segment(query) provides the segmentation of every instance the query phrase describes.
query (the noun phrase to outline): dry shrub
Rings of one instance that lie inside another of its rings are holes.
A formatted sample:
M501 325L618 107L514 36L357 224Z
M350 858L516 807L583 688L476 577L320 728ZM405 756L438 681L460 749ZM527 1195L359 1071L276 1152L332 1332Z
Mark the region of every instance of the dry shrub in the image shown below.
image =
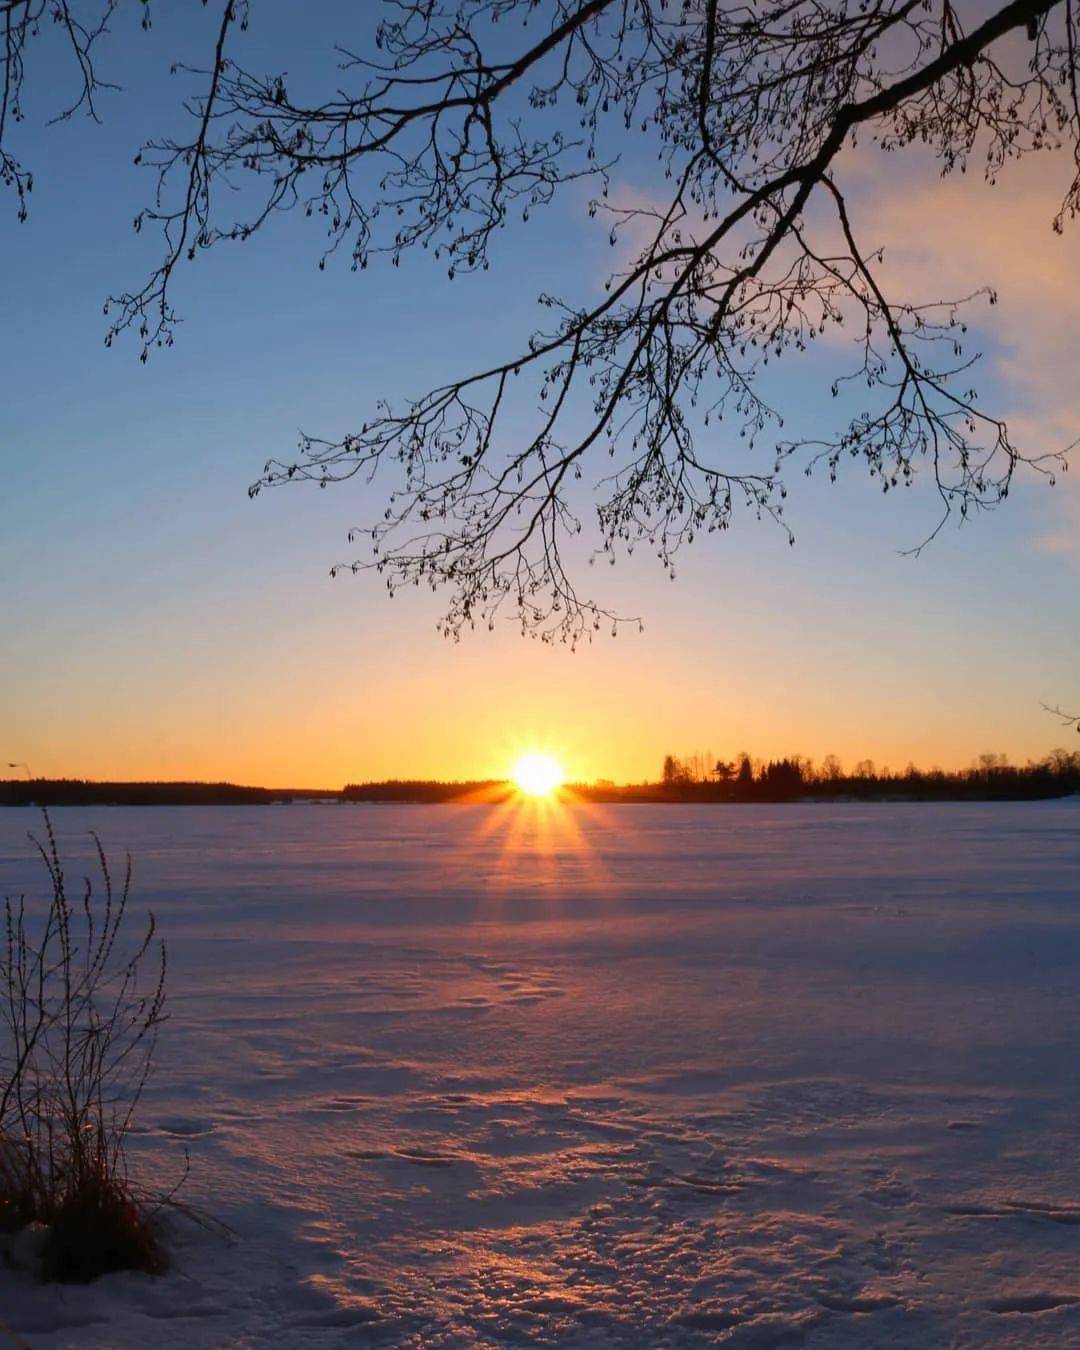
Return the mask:
M154 916L129 944L125 925L131 878L130 857L120 886L115 888L105 853L95 835L99 880L84 879L77 900L70 899L54 832L46 812L44 840L33 839L48 875L49 894L40 906L9 898L3 903L4 943L0 961L0 1229L14 1232L32 1223L44 1226L40 1274L47 1279L86 1281L118 1269L162 1270L164 1259L152 1208L132 1186L124 1150L134 1114L150 1072L164 1010L165 948L155 940Z

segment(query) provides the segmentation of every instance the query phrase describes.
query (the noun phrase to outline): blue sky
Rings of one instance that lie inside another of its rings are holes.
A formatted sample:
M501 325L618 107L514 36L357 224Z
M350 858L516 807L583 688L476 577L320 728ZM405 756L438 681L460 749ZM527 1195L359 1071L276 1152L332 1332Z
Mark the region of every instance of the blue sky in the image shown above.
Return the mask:
M452 776L501 772L516 750L534 742L556 750L582 775L636 778L655 773L664 752L751 750L962 765L983 749L1037 757L1066 738L1039 706L1040 699L1077 703L1077 577L1070 492L1023 484L1002 510L963 530L949 529L917 559L901 556L934 522L926 493L881 495L855 471L834 487L793 474L790 519L798 545L749 518L686 555L674 584L643 555L597 574L594 591L647 625L573 654L519 639L514 628L448 645L434 630L438 601L418 594L389 601L375 577L328 579L329 564L351 555L344 533L381 511L381 497L360 485L245 495L267 457L290 452L300 429L336 436L363 420L377 397L402 397L501 356L543 319L534 302L543 289L575 297L598 290L610 265L606 226L586 218L587 189L576 187L501 240L491 273L451 282L427 254L353 276L343 264L317 272L318 228L298 216L182 269L175 297L184 319L175 348L140 366L134 341L104 348L103 297L141 280L158 242L130 228L151 183L131 162L143 136L175 127L181 80L168 77L169 62L210 42L215 16L193 3L156 7L150 35L122 8L104 59L128 88L102 103L105 122L41 126L45 108L32 98L17 149L36 171L30 222L18 225L13 201L1 202L0 355L6 379L2 422L0 753L44 773L110 777L208 777L323 785L396 773ZM305 6L303 52L293 50L294 7L256 4L242 59L312 75L350 23L351 5ZM985 334L986 387L1032 419L1025 362L1043 349L1007 329ZM821 355L781 367L782 396L807 431L825 425ZM615 171L616 193L650 190L651 162L639 147ZM42 46L35 87L56 88L58 52ZM926 239L903 238L933 259L938 216L925 214ZM888 229L887 197L870 178L863 188ZM1064 276L1075 266L1076 236L1061 243ZM1026 291L1022 259L1010 274L1015 296ZM1068 421L1073 409L1066 396L1046 422Z

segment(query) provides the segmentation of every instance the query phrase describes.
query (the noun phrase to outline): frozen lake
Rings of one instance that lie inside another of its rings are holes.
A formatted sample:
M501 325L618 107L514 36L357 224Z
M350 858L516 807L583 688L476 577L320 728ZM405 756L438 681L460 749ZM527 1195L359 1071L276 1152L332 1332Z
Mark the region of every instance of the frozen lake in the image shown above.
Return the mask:
M53 814L67 857L84 852L93 827L118 863L125 847L135 856L135 906L153 906L169 948L170 1017L131 1153L138 1175L167 1187L192 1155L183 1197L234 1228L232 1242L174 1219L174 1268L164 1278L118 1277L58 1292L0 1272L0 1321L33 1346L416 1345L1061 1346L1080 1343L1080 799L1050 804L546 808L341 806L64 809ZM41 890L25 839L33 812L0 811L0 890Z

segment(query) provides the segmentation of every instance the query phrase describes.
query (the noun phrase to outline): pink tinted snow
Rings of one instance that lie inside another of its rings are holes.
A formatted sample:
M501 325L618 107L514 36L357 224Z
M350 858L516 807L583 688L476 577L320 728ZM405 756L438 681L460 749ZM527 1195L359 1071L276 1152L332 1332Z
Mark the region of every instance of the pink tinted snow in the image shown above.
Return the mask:
M183 1198L231 1226L231 1241L177 1216L170 1220L174 1265L165 1278L111 1277L87 1288L43 1289L18 1269L0 1272L0 1323L32 1346L615 1345L1080 1345L1080 1086L1080 802L1033 804L591 808L559 813L486 807L324 806L67 810L54 813L64 846L84 851L92 827L114 852L133 851L137 900L154 908L170 947L170 1019L131 1153L140 1177L166 1187L192 1156ZM0 876L4 891L34 890L25 811L0 814Z

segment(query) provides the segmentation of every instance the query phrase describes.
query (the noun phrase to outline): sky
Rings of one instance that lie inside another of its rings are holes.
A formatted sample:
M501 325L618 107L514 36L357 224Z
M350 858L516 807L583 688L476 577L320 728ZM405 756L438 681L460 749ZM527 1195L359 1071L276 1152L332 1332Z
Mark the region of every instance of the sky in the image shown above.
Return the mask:
M848 472L837 485L792 474L789 518L797 544L749 516L682 556L675 581L642 554L588 576L594 595L645 624L571 651L522 639L511 623L449 643L436 632L439 598L417 592L389 600L377 576L329 577L330 564L355 557L345 533L382 513L378 484L246 493L268 457L290 455L300 430L338 436L365 419L377 398L403 398L498 358L543 321L538 294L597 295L612 264L605 224L587 218L588 188L571 186L555 204L504 234L489 273L452 282L427 254L353 275L345 265L316 269L321 237L313 223L290 217L242 246L222 247L181 270L176 298L184 320L174 348L140 365L134 340L104 347L103 298L140 280L157 255L156 240L130 227L151 186L133 159L143 138L178 127L183 80L169 64L207 50L216 16L195 2L155 8L151 33L139 31L137 6L120 7L103 67L126 87L102 103L103 126L82 119L47 127L48 102L30 96L16 148L36 173L29 222L18 224L13 199L0 199L0 364L5 376L0 408L0 759L27 763L36 775L126 779L208 779L302 787L395 776L498 777L528 747L557 753L571 778L656 778L664 753L787 754L961 767L986 750L1023 762L1070 740L1040 703L1079 704L1080 475L1022 479L1003 508L961 529L949 527L917 558L904 555L937 521L928 492L882 495L862 474ZM974 317L983 360L979 381L1038 449L1055 450L1080 435L1080 402L1071 365L1080 314L1080 226L1056 237L1049 225L1065 180L1050 156L1016 166L991 190L974 175L941 182L916 159L882 161L863 148L843 165L857 226L883 244L893 282L936 293L995 284L1001 304ZM298 52L286 4L261 2L239 57L312 77L354 33L353 5L305 6L303 50ZM783 395L809 433L826 426L828 377L820 354L781 368ZM613 174L613 198L639 199L657 188L654 163L632 144ZM37 90L53 92L64 74L52 39L42 42L30 75Z

